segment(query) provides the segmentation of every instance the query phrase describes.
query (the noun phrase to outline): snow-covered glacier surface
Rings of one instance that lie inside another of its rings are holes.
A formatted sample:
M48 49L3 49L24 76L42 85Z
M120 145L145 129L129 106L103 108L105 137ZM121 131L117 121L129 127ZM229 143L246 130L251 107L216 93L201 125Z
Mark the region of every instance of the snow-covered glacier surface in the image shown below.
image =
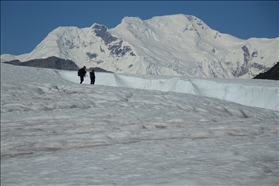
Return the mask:
M119 74L96 73L96 85L90 85L88 76L81 85L76 72L60 71L56 70L14 66L1 63L1 185L59 185L63 186L72 185L278 185L278 111L276 107L277 83L273 81L255 80L184 79L175 77L145 76L131 76ZM251 102L259 102L257 106L252 106Z

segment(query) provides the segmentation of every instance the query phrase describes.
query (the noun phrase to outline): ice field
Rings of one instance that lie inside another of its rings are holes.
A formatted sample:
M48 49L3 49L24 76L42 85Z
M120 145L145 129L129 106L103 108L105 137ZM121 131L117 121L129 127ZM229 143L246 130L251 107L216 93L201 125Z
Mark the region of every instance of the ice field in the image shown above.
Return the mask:
M182 77L142 76L96 72L96 85L90 85L88 76L83 84L79 84L79 78L76 72L16 66L1 63L1 186L14 185L148 185L278 185L278 81L262 80L220 79L194 79Z

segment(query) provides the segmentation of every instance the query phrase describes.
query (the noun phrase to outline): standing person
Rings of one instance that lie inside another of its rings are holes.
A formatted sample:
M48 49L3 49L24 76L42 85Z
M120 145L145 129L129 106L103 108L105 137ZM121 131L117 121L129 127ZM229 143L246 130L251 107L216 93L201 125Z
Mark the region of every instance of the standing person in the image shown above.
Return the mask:
M82 66L84 67L78 70L78 76L80 76L80 83L81 85L84 80L84 78L86 74L86 66Z
M90 73L91 84L94 84L95 82L95 74L93 69Z

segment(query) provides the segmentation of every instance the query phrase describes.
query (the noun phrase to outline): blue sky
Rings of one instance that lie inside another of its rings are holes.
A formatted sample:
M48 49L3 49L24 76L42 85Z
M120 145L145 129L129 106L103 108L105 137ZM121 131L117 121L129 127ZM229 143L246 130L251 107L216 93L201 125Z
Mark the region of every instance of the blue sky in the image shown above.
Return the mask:
M80 28L89 27L94 23L103 24L109 28L113 28L117 26L125 16L136 17L146 20L156 16L179 14L194 15L200 19L213 29L223 33L229 34L242 39L247 39L252 37L263 38L273 38L278 37L278 1L184 1L57 1L1 1L1 54L8 54L17 55L31 52L52 30L60 26L75 26Z

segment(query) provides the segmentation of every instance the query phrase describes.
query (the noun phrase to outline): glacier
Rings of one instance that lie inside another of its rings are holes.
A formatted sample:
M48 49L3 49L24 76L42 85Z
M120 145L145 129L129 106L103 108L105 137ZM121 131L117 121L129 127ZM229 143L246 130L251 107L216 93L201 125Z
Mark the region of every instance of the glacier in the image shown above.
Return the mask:
M96 72L96 84L91 86L87 76L83 84L79 84L79 78L75 72L62 70L15 66L1 63L1 185L9 186L16 185L59 185L63 186L74 185L278 185L278 123L279 111L274 107L278 104L278 100L273 100L278 94L278 86L277 81L233 79L190 79L182 77L167 77L104 73ZM255 106L249 106L252 102L260 104ZM228 98L232 101L222 100Z
M186 93L201 96L205 96L238 103L249 106L269 109L279 111L279 81L264 80L222 79L213 78L195 79L179 76L173 77L167 76L137 75L121 74L98 72L98 85L122 87L151 90L156 90L170 92ZM61 76L73 82L77 82L76 72L70 71L58 71ZM89 84L89 78L85 79L85 83Z

